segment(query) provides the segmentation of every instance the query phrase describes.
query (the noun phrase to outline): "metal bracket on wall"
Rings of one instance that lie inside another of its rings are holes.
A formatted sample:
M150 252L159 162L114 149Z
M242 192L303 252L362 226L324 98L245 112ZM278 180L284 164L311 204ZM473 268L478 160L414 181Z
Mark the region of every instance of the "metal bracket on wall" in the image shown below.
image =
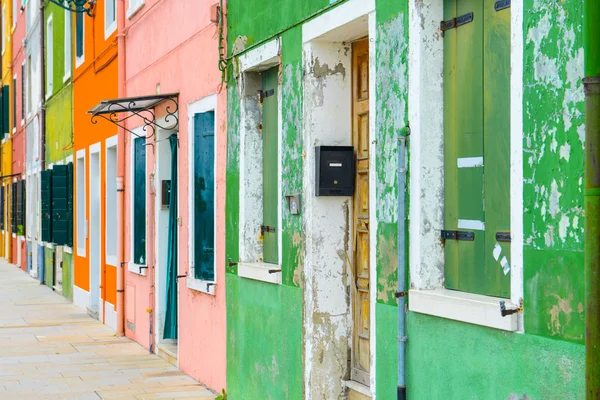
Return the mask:
M261 232L274 233L276 232L276 228L275 227L262 225L260 228L261 228Z
M504 9L509 8L511 5L511 0L497 0L494 6L495 11L500 11Z
M265 98L275 95L274 94L274 89L271 89L266 91L260 90L258 91L260 104L261 102L262 104Z
M496 240L499 242L511 242L511 236L510 232L497 232L496 235Z
M444 36L445 31L464 25L473 21L474 14L472 12L452 19L445 21L441 21L440 28L442 32L442 36Z

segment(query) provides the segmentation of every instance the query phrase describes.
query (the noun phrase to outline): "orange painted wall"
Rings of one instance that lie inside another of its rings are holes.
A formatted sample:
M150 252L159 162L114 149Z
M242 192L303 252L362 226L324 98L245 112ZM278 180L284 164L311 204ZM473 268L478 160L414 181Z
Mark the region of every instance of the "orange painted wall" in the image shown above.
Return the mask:
M101 229L100 233L101 297L114 305L116 301L116 266L106 265L105 249L106 245L105 241L106 231L105 220L106 206L106 139L117 134L117 127L109 122L99 119L96 124L92 123L91 117L87 112L101 101L117 97L118 91L117 81L118 75L116 30L106 40L104 22L104 0L99 0L96 4L93 17L85 16L84 21L84 60L82 64L74 68L73 88L74 94L74 131L75 153L82 149L86 149L86 204L82 205L77 202L77 184L75 180L75 209L74 216L78 215L76 210L83 205L86 209L86 219L90 221L90 183L89 179L90 167L90 157L89 146L100 142L100 196L101 212L100 219ZM77 220L75 216L74 239L74 285L86 291L90 291L90 276L89 267L90 263L89 226L85 246L77 243ZM85 258L77 254L77 247L86 247ZM75 21L73 31L76 31ZM72 52L75 56L75 47Z

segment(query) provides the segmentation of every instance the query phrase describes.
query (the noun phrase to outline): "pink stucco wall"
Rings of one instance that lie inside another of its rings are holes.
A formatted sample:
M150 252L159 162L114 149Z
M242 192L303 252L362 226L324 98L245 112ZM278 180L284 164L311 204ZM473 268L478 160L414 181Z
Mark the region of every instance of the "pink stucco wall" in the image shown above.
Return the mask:
M126 50L126 96L157 94L158 87L161 93L179 92L179 213L181 220L179 228L179 275L189 274L189 246L194 240L189 235L188 197L189 165L188 142L188 105L218 92L221 82L221 74L218 67L217 25L211 21L211 6L217 4L217 0L146 0L145 4L127 23ZM179 369L213 389L220 390L226 387L226 319L225 296L225 230L226 99L224 90L217 96L217 146L217 168L215 172L217 198L216 205L216 226L215 257L217 261L217 282L215 296L187 289L185 279L179 279ZM145 346L149 346L149 308L156 308L153 284L162 286L165 282L155 282L153 269L149 269L146 277L126 271L126 299L125 308L127 335ZM164 261L160 259L154 260L156 228L154 222L154 202L159 201L148 187L148 264L155 265ZM129 190L130 181L126 179L125 222L125 255L130 254L130 242L131 226ZM155 167L153 151L147 148L149 182ZM131 136L127 136L126 171L130 171L130 154ZM159 322L154 320L154 333Z

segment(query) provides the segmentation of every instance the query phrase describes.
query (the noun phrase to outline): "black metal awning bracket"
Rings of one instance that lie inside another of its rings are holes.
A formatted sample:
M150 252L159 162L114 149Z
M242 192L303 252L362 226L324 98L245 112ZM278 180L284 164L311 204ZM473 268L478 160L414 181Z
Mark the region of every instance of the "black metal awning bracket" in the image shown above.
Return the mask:
M444 21L441 21L440 28L443 36L447 30L453 29L471 22L473 21L474 16L473 11L464 15Z

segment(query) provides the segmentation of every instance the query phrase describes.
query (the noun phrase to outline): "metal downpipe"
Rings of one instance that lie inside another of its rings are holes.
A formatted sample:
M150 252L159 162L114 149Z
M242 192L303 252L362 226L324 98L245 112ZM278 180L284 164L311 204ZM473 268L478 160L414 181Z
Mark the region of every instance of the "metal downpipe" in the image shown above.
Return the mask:
M585 202L585 284L586 306L585 320L586 340L585 346L586 356L586 396L587 400L600 399L600 25L597 20L600 13L600 0L585 0L584 5L584 64L585 116L585 181L584 186Z
M405 130L406 135L398 138L398 163L397 170L398 208L397 212L398 218L398 254L397 291L396 296L398 301L398 377L397 400L406 400L406 378L405 363L406 343L407 339L406 332L406 262L405 252L406 248L406 177L407 173L406 164L406 141L409 130L407 126Z

